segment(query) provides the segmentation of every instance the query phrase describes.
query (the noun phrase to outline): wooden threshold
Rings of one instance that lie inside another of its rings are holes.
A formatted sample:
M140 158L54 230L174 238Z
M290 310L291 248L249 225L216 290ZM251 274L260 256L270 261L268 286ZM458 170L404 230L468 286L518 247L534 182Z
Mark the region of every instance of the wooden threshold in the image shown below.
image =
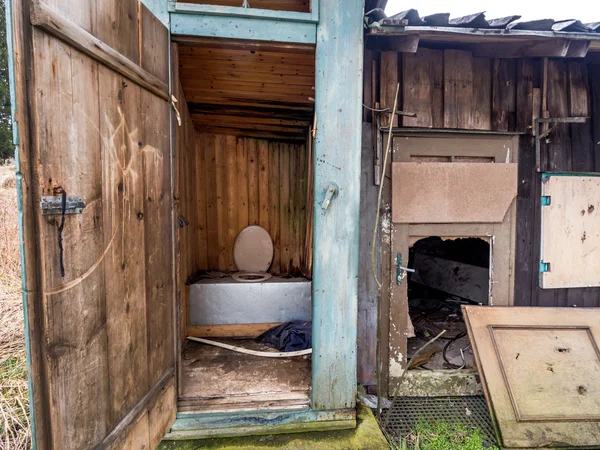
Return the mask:
M241 324L219 325L197 326L186 326L186 336L199 337L224 337L247 338L255 338L270 329L281 324L282 323L259 323L255 324Z

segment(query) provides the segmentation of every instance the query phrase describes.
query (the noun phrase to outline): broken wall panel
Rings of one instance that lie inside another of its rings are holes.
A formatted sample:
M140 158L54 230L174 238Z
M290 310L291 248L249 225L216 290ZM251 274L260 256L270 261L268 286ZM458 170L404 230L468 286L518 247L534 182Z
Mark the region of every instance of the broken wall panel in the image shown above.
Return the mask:
M510 205L517 194L517 164L432 163L392 163L392 219L394 223L501 223Z

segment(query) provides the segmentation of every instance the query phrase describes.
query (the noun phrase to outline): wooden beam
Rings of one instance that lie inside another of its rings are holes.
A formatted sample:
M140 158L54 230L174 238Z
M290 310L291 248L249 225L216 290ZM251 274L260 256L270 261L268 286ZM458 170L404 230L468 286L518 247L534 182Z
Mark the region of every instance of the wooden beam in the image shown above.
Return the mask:
M54 11L40 0L33 0L31 7L31 24L43 30L119 73L140 86L150 91L165 100L169 101L169 90L168 85L121 54L108 45Z
M361 129L363 50L363 26L362 21L364 0L346 0L342 9L336 1L321 2L317 39L316 115L319 121L315 140L314 175L315 184L314 219L315 236L313 262L313 322L312 409L319 410L354 408L356 403L357 363L357 294L360 186L361 162ZM320 209L324 196L333 182L340 188L326 210Z
M574 40L570 42L566 57L569 58L584 58L587 54L591 44L591 40Z
M214 50L240 50L258 52L271 52L302 55L312 55L314 59L315 49L315 45L290 42L280 42L258 41L244 39L226 40L218 38L198 36L173 36L172 40L180 44L182 50L197 48L201 49L204 48Z
M387 36L367 35L366 44L367 48L375 51L386 52L394 51L399 52L416 53L419 43L419 35L415 34L402 36Z
M171 13L171 31L173 35L213 37L232 39L244 39L276 42L314 44L316 40L316 24L308 22L293 22L276 19L268 20L252 17L237 17L202 15L197 14Z
M571 42L570 40L562 38L556 39L548 39L539 41L521 42L514 43L502 42L484 43L473 45L474 56L499 58L552 57L562 58L567 56Z
M229 18L255 18L265 20L275 20L287 22L318 23L318 17L309 12L304 12L275 10L256 8L246 8L239 6L238 7L232 6L210 5L200 4L184 3L179 1L175 3L174 12L194 15L217 16L223 16Z
M255 338L272 328L282 324L280 323L260 323L256 324L240 324L220 325L198 326L186 326L186 336L199 337L220 337Z

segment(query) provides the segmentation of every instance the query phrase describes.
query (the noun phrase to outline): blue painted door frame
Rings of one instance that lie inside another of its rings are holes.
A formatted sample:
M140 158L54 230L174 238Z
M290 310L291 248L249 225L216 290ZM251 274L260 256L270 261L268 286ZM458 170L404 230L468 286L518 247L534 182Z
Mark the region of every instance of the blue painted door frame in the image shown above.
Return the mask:
M313 345L312 368L312 408L317 410L350 408L355 406L356 396L357 296L361 147L362 70L363 66L363 29L362 24L364 0L345 0L343 6L335 1L321 1L316 48L316 99L317 131L315 146L315 214L313 264ZM330 185L336 192L326 210L321 207Z

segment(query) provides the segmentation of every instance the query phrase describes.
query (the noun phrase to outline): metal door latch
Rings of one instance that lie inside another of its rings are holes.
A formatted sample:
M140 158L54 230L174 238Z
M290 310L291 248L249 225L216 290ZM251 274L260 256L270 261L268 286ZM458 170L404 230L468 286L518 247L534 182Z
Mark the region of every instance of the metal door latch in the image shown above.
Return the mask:
M416 270L405 267L402 266L402 254L398 253L396 257L396 282L397 286L402 284L402 280L406 277L407 272L414 273L416 272L414 271Z
M63 215L62 196L43 196L40 203L40 207L42 211L42 215ZM66 205L64 211L64 215L81 214L86 205L84 201L79 196L67 196L66 201Z
M325 211L327 210L334 196L338 193L339 189L337 185L334 183L330 183L327 189L324 200L321 205L321 208Z

